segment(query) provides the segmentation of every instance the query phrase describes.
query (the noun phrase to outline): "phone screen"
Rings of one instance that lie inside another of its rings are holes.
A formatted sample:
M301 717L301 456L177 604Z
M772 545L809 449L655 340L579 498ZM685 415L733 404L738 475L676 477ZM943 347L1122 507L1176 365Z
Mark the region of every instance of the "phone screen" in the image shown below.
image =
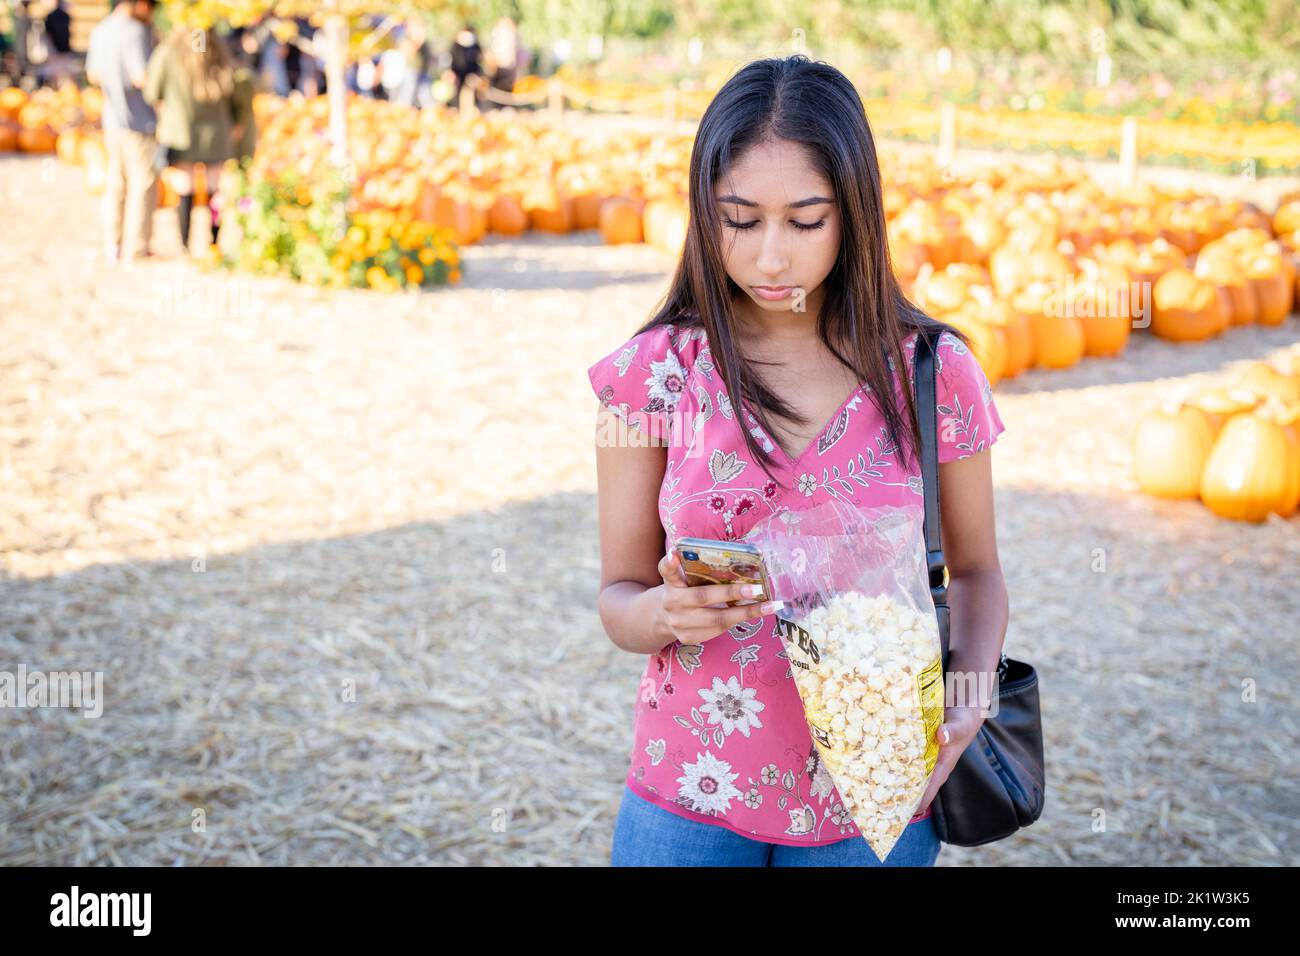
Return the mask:
M764 585L766 591L766 579L761 563L756 555L748 551L732 549L724 546L705 546L701 544L678 544L675 549L690 586L743 583ZM729 602L729 607L760 603L769 597L765 594L759 598Z

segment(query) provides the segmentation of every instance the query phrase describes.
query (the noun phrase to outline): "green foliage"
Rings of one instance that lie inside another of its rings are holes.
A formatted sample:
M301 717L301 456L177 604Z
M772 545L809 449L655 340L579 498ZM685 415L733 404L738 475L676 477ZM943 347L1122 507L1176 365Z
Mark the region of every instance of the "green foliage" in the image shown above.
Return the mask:
M702 36L708 41L735 40L759 43L779 40L802 28L810 45L842 41L878 49L920 49L943 43L962 50L1049 54L1084 61L1094 56L1092 32L1104 28L1109 53L1164 61L1202 54L1225 58L1268 57L1278 59L1300 52L1300 21L1295 0L861 0L561 0L490 0L459 8L481 28L488 28L499 14L515 15L529 43L548 43L563 36L581 42L586 36L660 38Z
M238 250L229 263L240 268L264 274L285 274L295 279L319 285L328 282L331 271L331 260L346 232L349 189L343 178L336 173L320 181L306 182L290 172L275 179L251 178L243 168L236 173L226 208L233 219L241 238Z

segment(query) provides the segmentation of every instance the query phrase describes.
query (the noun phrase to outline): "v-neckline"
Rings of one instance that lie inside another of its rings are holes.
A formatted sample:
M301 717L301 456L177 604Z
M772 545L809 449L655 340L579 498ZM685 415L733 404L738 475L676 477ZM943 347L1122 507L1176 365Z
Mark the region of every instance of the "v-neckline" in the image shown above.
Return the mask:
M849 394L797 456L791 457L775 435L768 434L767 430L759 423L756 416L752 416L747 402L742 399L746 416L754 418L754 427L758 428L785 460L791 469L797 468L807 455L824 437L829 429L838 421L848 407L863 391L864 383L860 383Z

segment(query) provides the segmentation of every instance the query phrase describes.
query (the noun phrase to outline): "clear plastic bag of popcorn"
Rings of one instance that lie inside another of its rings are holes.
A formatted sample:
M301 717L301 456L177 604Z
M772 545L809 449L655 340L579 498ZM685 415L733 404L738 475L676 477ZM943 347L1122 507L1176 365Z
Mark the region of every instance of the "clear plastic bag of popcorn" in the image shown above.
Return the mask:
M943 679L939 633L926 565L922 506L862 508L834 498L810 509L773 515L744 537L761 548L775 598L784 601L777 623L814 742L849 813L879 859L885 859L919 807L939 754L936 732L943 718Z

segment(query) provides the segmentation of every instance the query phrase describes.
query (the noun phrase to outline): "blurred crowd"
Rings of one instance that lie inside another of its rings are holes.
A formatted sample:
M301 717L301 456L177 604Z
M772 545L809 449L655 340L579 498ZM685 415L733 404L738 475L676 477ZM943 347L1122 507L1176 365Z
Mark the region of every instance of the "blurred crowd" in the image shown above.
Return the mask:
M522 42L516 22L509 16L500 16L483 38L472 24L466 22L452 37L433 37L422 19L374 16L366 29L357 31L345 78L348 88L357 94L418 107L444 102L456 108L466 87L473 93L478 109L507 104L517 77L529 71L534 55ZM250 71L258 89L286 96L296 91L311 97L326 91L325 34L306 19L282 19L267 14L251 25L221 33L231 60ZM84 60L71 48L72 22L64 0L15 0L11 5L10 34L0 33L0 72L12 83L28 86L54 85L84 77ZM558 60L557 51L546 51L547 63Z
M181 248L192 249L191 221L196 195L210 207L211 243L216 243L222 208L221 170L226 161L252 155L256 134L252 102L257 91L315 96L326 92L325 34L307 20L264 16L249 26L223 30L176 26L165 37L156 37L157 0L110 0L110 11L91 31L84 58L71 49L72 22L63 0L19 1L11 5L11 30L0 49L0 68L10 81L28 87L83 81L103 91L102 128L106 168L103 204L104 257L114 262L153 257L152 220L159 198L159 181L176 196ZM422 19L374 16L366 29L354 31L343 80L353 93L418 107L447 102L454 108L471 96L481 110L509 104L516 78L529 70L532 59L512 18L500 16L483 42L474 26L467 22L445 43L430 35ZM210 245L205 235L197 245L205 253ZM548 65L557 59L547 50Z

